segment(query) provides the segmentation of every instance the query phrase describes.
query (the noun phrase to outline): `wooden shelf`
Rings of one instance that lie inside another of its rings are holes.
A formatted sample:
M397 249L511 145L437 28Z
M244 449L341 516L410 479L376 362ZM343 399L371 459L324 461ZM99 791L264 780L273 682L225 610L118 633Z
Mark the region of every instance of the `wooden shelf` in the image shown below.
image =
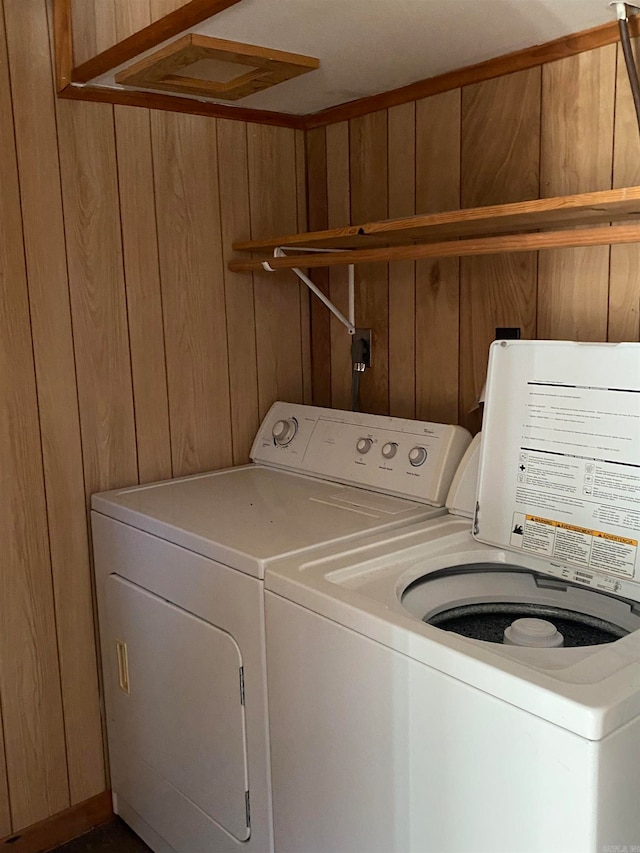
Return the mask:
M561 197L409 217L327 230L234 243L233 249L245 252L270 252L277 247L296 249L302 254L286 257L230 261L229 268L234 271L252 271L261 269L265 260L274 269L298 267L316 267L441 257L489 254L640 241L640 187L626 188ZM317 248L344 250L335 254L312 252ZM609 227L611 222L626 220L626 224Z

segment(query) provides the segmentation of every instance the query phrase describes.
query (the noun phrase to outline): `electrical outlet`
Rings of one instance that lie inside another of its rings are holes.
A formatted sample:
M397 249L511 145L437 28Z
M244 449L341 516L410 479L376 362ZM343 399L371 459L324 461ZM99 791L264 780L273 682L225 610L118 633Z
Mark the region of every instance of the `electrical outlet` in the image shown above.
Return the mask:
M521 339L521 331L520 327L496 327L495 332L495 340L502 340Z
M364 345L362 352L363 352L363 362L366 368L370 369L372 365L372 330L368 329L356 328L355 332L352 339L352 344L358 341L362 341Z

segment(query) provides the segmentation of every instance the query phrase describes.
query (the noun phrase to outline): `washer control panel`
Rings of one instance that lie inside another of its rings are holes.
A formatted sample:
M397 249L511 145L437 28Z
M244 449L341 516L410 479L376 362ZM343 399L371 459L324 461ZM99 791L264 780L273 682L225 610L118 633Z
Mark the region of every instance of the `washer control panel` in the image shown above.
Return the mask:
M472 437L463 427L278 402L271 407L263 422L252 447L251 458L256 462L416 500L436 506L444 506L449 487L458 465Z

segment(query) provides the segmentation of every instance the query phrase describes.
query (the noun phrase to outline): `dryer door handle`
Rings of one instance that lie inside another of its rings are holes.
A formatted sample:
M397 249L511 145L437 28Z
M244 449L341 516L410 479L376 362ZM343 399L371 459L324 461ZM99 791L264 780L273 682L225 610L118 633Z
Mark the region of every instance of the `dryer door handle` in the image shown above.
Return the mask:
M119 686L125 693L130 694L129 670L128 663L127 645L124 641L116 640L116 649L118 668L118 674Z

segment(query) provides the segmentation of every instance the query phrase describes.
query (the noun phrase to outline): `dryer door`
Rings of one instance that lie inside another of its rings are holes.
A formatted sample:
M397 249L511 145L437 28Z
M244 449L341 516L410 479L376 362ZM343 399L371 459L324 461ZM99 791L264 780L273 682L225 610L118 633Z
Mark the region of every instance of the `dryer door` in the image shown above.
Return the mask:
M242 683L242 660L238 646L230 634L116 575L109 575L106 586L110 672L104 675L111 679L109 721L113 790L131 786L130 762L143 762L238 840L248 840L250 833L247 801L248 783L246 738ZM144 800L144 792L136 792Z

